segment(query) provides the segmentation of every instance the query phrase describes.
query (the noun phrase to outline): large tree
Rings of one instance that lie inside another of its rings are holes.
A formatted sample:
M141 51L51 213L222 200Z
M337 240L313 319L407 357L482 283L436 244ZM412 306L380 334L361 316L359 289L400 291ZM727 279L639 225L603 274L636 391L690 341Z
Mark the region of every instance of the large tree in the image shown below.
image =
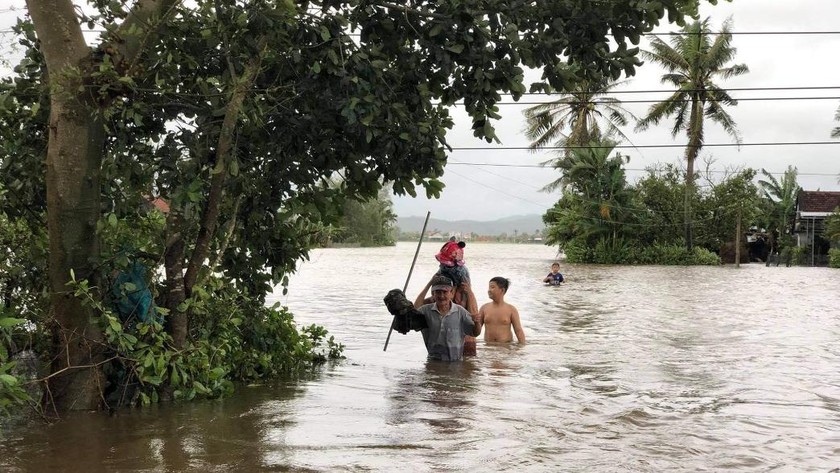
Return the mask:
M731 22L726 20L717 34L711 33L707 19L684 27L680 34L673 38L670 45L656 37L651 39L650 50L642 53L644 57L664 67L668 72L660 78L662 82L676 87L675 92L667 99L651 106L647 114L637 125L637 130L644 130L668 117L674 117L673 137L684 131L689 137L685 153L686 167L686 186L684 200L686 246L690 250L693 244L691 203L694 192L694 163L704 144L704 123L706 118L718 124L740 145L740 138L736 124L724 107L738 104L727 91L719 86L717 82L747 73L749 68L743 64L730 64L737 51L732 45Z
M333 241L338 243L357 244L363 247L382 246L391 246L395 245L396 231L395 223L398 216L393 212L393 205L390 194L386 189L382 188L377 197L362 201L349 199L344 205L340 222Z
M258 298L290 272L346 197L375 197L383 181L391 182L394 192L414 194L414 186L424 186L428 195L439 195L446 156L446 131L454 125L446 108L460 100L471 118L475 135L492 142L500 93L511 93L516 100L527 91L522 68L539 68L544 76L530 91L569 91L579 83L632 74L639 63L633 43L665 17L674 22L697 13L697 0L674 0L594 6L587 0L538 2L420 0L413 2L315 0L307 2L259 0L92 2L95 14L76 8L71 0L27 0L34 31L30 62L45 66L39 95L20 94L23 109L48 108L45 191L50 251L49 267L54 354L48 393L57 410L94 408L104 387L100 367L106 363L99 317L67 290L72 275L94 287L105 268L96 225L106 216L130 218L141 195L162 195L171 207L160 243L165 275L162 304L169 309L168 326L177 348L186 345L190 316L188 300L208 272L221 272ZM93 46L86 43L81 24L105 30ZM342 174L344 186L336 190L325 184L336 173Z

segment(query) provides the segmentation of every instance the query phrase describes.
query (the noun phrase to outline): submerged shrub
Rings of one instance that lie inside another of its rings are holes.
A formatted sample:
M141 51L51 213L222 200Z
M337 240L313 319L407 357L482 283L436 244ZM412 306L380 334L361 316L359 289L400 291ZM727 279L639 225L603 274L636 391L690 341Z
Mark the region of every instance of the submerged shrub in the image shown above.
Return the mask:
M684 246L675 244L655 244L643 247L638 247L620 238L615 240L600 239L593 248L589 248L579 243L568 245L565 249L568 263L623 264L654 265L720 265L720 259L718 255L702 247L695 247L689 252Z
M155 403L164 398L183 399L222 397L233 392L236 384L272 379L295 377L331 359L342 358L343 347L322 327L315 325L298 328L291 313L281 306L266 307L256 298L243 294L242 290L217 279L211 279L205 289L194 291L192 298L185 303L191 316L189 341L183 349L177 351L172 344L172 339L159 321L153 318L134 324L123 323L110 307L100 303L83 283L75 287L75 294L102 314L101 318L112 361L104 370L110 386L106 391L106 403L111 407L126 405Z
M0 309L0 414L7 415L10 413L9 408L15 405L22 404L31 399L29 395L24 388L19 377L13 372L17 362L10 361L10 346L12 342L11 334L14 327L22 325L25 321L21 319L3 316L4 311Z
M829 261L829 267L834 268L840 268L840 248L833 248L828 251Z
M562 248L566 258L566 262L571 263L591 263L592 262L593 251L587 247L584 242L575 241L564 245Z

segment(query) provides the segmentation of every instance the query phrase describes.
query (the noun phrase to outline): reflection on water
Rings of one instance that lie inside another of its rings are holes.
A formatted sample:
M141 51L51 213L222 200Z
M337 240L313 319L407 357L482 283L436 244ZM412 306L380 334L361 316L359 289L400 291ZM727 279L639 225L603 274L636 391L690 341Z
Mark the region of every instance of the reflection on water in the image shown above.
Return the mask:
M119 412L115 415L79 414L60 424L8 429L0 435L0 470L7 471L276 471L495 471L511 469L531 471L827 471L840 466L840 272L823 268L769 268L759 265L731 268L583 266L563 265L567 285L546 288L541 283L555 253L551 247L471 244L467 258L480 304L486 301L486 281L499 274L513 280L507 299L519 308L529 344L479 344L479 356L462 363L427 362L420 334L393 335L387 353L382 350L390 320L381 299L389 289L403 285L415 246L402 243L395 248L318 250L292 279L289 294L272 299L290 307L301 324L322 323L347 347L347 360L300 382L241 389L233 399ZM407 293L412 300L436 268L433 244L423 250ZM336 272L352 275L356 268L366 268L365 288L335 280Z

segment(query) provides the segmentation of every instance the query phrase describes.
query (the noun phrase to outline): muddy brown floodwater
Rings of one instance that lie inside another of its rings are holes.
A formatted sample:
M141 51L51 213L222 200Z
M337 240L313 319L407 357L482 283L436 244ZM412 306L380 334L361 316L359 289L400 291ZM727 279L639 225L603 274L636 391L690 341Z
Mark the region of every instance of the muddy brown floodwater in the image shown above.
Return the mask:
M827 472L840 466L840 271L824 268L777 268L756 264L734 267L642 267L561 265L568 282L557 289L541 285L556 250L538 245L469 244L465 252L480 304L487 301L485 290L488 279L499 274L513 280L507 299L520 308L528 345L478 345L478 357L458 364L427 363L420 333L394 334L387 351L382 352L390 319L381 300L389 289L403 286L416 245L406 242L394 248L317 250L292 279L288 295L271 298L291 308L299 324L321 323L346 346L347 359L298 382L240 388L233 398L121 411L113 415L80 413L58 424L20 426L0 432L0 471L23 471L443 471L808 471ZM412 300L437 267L432 257L439 244L425 244L407 292Z

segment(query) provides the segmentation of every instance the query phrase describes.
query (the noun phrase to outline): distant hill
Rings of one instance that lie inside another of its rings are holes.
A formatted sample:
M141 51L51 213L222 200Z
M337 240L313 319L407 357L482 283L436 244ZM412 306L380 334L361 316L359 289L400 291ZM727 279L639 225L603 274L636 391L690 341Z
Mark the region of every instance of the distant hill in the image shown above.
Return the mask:
M491 221L460 220L452 221L430 218L426 232L438 231L445 233L465 233L470 232L475 234L492 236L504 233L512 235L515 230L521 233L533 233L537 230L542 230L545 226L540 215L533 215L513 216ZM396 224L402 232L418 232L422 230L425 217L398 217Z

